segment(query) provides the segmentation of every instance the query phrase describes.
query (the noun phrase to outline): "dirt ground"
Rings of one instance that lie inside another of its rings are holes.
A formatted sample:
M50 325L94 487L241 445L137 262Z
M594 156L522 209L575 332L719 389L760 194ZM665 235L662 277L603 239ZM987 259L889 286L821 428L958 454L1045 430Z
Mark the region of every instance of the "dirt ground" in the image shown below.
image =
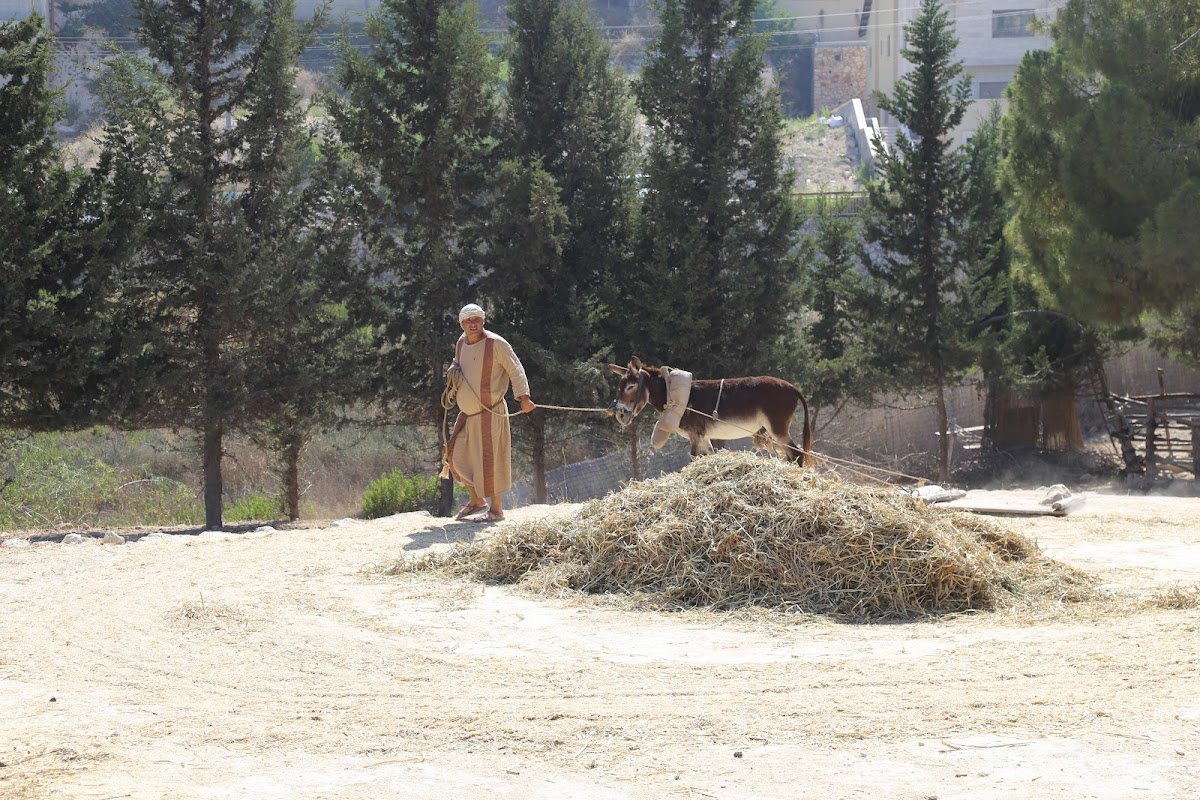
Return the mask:
M1200 610L1139 603L1175 586L1193 590L1200 581L1200 499L1095 493L1069 517L1005 518L1000 521L1034 537L1049 555L1095 575L1114 595L1113 602L1039 614L1001 611L901 624L850 625L822 618L637 612L603 599L535 598L512 588L418 576L384 577L378 569L406 553L420 555L490 530L413 514L299 530L132 537L126 545L50 542L0 550L0 798L576 798L580 800L687 798L1109 799L1200 798ZM967 503L1030 505L1038 492L970 492ZM577 506L535 506L509 512L509 522L575 511Z

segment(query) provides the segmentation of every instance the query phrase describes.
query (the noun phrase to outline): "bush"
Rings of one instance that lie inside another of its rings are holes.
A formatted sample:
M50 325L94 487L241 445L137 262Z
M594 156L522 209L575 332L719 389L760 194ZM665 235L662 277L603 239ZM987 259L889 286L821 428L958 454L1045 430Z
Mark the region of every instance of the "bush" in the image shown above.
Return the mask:
M371 483L364 494L362 502L362 514L364 518L373 519L394 514L422 510L432 513L436 512L440 493L440 481L437 476L407 475L398 470L392 470Z
M194 524L203 520L203 509L194 490L182 482L154 476L144 467L129 470L114 468L99 457L95 451L104 447L107 434L95 430L71 434L0 435L0 530L46 528L61 524L99 526Z
M224 514L225 521L230 522L257 521L266 521L279 519L284 515L282 497L270 497L260 494L253 494L238 499Z

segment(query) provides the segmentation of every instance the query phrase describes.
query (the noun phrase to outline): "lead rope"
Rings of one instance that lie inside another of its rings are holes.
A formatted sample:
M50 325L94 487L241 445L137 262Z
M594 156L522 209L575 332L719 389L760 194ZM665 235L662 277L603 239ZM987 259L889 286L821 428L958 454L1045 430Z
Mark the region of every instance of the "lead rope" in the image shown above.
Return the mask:
M925 485L926 479L881 467L840 459L814 451L795 448L808 455L822 459L862 478L886 484L886 478L877 477L870 472L916 481L920 485ZM443 452L443 467L440 477L450 478L449 461L450 432L448 425L448 413L455 406L458 389L464 384L478 400L478 395L464 379L460 372L454 371L450 375L441 397L443 412L443 429L446 433L446 445ZM573 407L537 404L538 408L564 411L609 413L609 408ZM711 416L688 406L687 411L718 421L717 413L725 379L721 379L716 408ZM505 413L483 408L494 416L515 417L526 412ZM724 421L728 425L753 436L758 435L755 431ZM788 447L768 433L770 440L780 448Z
M455 407L458 392L464 384L473 396L482 403L477 392L464 378L460 370L451 370L441 396L440 403L443 410L443 418L442 429L445 433L445 445L443 451L441 479L450 478L450 468L449 463L451 435L448 419L450 410ZM545 404L535 404L538 409L598 413L609 413L609 409L597 407L573 407ZM512 418L527 413L522 410L512 413L498 411L484 406L483 410L498 417ZM505 402L503 398L495 405Z

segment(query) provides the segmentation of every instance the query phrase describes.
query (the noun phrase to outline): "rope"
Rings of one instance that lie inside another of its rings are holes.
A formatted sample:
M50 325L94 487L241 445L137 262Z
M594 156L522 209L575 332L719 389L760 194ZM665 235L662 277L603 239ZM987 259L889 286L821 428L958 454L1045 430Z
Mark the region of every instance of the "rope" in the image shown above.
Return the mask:
M884 480L855 468L860 468L915 481L922 485L926 484L926 479L872 465L840 459L797 446L794 449L807 455L820 458L826 461L841 465L848 471L865 478L883 483ZM687 410L691 412L708 418L744 432L749 436L758 436L758 430L753 431L725 420L720 420L715 416L697 410L689 406ZM793 449L791 445L785 445L768 432L767 437L779 447Z
M444 479L450 477L449 456L449 447L451 436L448 419L450 410L456 406L456 399L460 386L465 385L478 400L479 396L465 379L460 371L451 371L441 396L440 403L443 410L443 418L442 429L445 433L445 442L440 477ZM561 406L548 404L535 404L537 408L550 410L609 413L607 408L593 408ZM526 413L522 409L514 413L500 412L484 406L483 410L496 416L511 418ZM495 405L505 402L503 398Z
M877 477L872 472L914 481L921 485L926 484L926 479L878 466L836 458L820 452L794 447L799 452L838 465L843 469L862 478L886 484L886 479ZM448 424L449 411L456 405L457 392L463 383L478 400L478 395L470 384L463 380L461 373L452 373L441 396L441 403L443 410L443 429L446 433L446 447L443 453L443 466L441 477L449 477L449 446L450 434ZM538 409L591 413L609 413L609 409L600 407L575 407L536 403ZM724 424L744 432L748 436L758 436L758 430L754 431L718 418L716 414L708 414L688 406L688 411ZM527 412L520 410L514 413L498 412L484 406L483 410L496 416L513 418ZM780 442L768 432L768 438L779 447L791 447ZM717 402L719 407L720 390Z

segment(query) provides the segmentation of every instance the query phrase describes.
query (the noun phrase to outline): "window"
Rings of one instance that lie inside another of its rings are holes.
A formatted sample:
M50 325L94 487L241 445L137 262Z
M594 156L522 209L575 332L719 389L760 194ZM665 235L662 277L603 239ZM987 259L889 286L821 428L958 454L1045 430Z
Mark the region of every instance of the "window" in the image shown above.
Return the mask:
M1031 9L1017 10L993 11L992 20L992 38L1001 38L1030 37L1034 35L1030 27L1035 18L1035 12Z
M1002 99L1004 90L1009 83L1006 81L979 81L977 91L977 99L984 100Z

